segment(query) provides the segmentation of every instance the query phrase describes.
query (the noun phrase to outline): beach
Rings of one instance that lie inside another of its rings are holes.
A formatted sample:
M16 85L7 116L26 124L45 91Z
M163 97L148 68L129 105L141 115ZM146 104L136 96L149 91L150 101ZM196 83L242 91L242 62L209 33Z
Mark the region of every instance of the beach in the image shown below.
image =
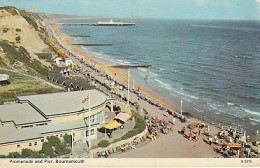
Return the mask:
M178 120L174 125L175 125L174 131L166 135L162 135L157 138L156 141L148 142L137 147L137 149L127 152L113 155L112 157L142 157L147 158L151 157L155 158L174 157L179 158L183 157L192 158L202 158L223 157L221 154L216 152L217 145L212 145L212 146L207 143L208 137L203 135L199 136L199 141L190 141L183 135L179 134L179 130L180 130L184 127L188 127L189 124L196 123L205 124L209 127L207 131L211 137L216 136L220 129L213 124L204 122L206 121L198 120L188 113L183 114L188 116L188 121L185 123L183 123ZM122 68L108 68L105 66L109 63L105 59L93 57L79 46L71 45L73 37L67 35L60 32L61 26L59 25L51 25L49 28L55 38L63 47L75 56L76 65L80 65L83 70L87 69L86 63L87 64L96 69L107 74L111 78L119 83L123 83L127 87L128 79L127 74L127 70ZM147 101L141 100L132 92L130 94L130 99L139 103L143 108L144 106L146 110L149 114L149 117L156 116L163 120L170 122L172 121L172 116L168 115L165 115L165 111L151 105ZM135 82L135 89L139 88L142 95L152 100L156 101L165 106L173 111L180 112L174 107L173 103L168 102L158 94L152 91L148 88L141 85ZM133 87L132 79L130 79L130 89L132 85ZM123 91L117 90L117 94L118 93ZM124 95L128 94L125 90ZM94 75L99 76L99 74L97 73ZM188 131L184 134L187 135Z
M72 43L72 39L73 37L67 35L60 32L61 26L59 25L52 25L52 31L55 35L58 40L60 40L60 43L68 49L69 49L71 53L76 55L81 59L85 60L85 62L92 64L90 65L95 65L95 67L96 67L110 76L121 83L127 85L128 79L127 74L127 70L123 68L106 68L106 61L101 59L91 57L88 53L87 53L79 46L73 45L69 45ZM134 85L135 88L139 88L140 92L147 96L168 107L176 111L177 109L172 104L168 102L157 94L135 82ZM130 89L131 87L132 89L133 83L132 78L129 82Z

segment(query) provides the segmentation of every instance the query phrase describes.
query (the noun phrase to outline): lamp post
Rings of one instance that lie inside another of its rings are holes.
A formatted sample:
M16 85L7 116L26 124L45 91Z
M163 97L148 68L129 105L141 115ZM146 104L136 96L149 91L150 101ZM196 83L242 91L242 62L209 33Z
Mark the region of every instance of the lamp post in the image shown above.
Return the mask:
M91 142L90 137L91 133L91 129L90 126L91 128L90 115L90 94L89 96L89 101L88 99L89 105L89 118L88 116L89 120L89 132L88 130L89 134L88 138L89 146L89 150L91 150Z
M181 117L182 115L182 99L181 101Z
M130 69L128 69L128 89L127 102L127 106L129 106L129 97L130 91L129 88L130 90L129 86L130 74Z
M134 78L133 80L133 90L134 88Z

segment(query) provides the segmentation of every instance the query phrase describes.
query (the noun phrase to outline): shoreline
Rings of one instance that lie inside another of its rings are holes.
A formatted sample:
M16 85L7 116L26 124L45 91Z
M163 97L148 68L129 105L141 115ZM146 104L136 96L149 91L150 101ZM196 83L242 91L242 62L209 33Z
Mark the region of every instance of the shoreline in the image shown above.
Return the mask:
M92 66L96 68L102 72L104 72L112 78L120 82L118 83L123 83L127 85L127 72L125 69L121 68L106 68L104 65L107 63L105 59L97 58L89 54L89 53L79 46L76 46L70 45L73 39L74 38L70 36L62 33L61 30L61 25L52 25L50 29L53 32L54 36L64 47L66 49L76 56L78 60L83 59L87 64L87 62ZM178 112L177 108L176 108L171 104L164 99L163 98L160 94L156 93L150 89L140 85L140 84L135 83L135 88L139 87L141 92L147 97L152 98L152 100L155 100L171 109L173 109ZM197 122L201 123L205 123L210 126L211 130L210 131L211 133L215 133L220 131L220 128L216 125L201 119L190 113L187 114L191 114L188 117L188 122L185 124L181 124L177 126L183 125L187 126L190 123ZM132 85L132 79L130 82L130 89ZM159 143L161 142L157 142L157 145L163 145Z
M56 38L65 48L69 49L71 53L77 56L79 60L82 59L89 63L91 65L97 67L100 71L104 72L113 78L117 81L126 85L127 85L128 78L127 77L127 73L126 69L122 68L108 68L106 69L104 65L108 62L107 60L95 57L90 55L89 53L79 46L73 45L69 45L73 42L73 37L70 36L61 32L61 25L52 25L51 28ZM176 111L174 112L179 112L178 108L177 108L173 105L165 100L162 95L156 93L150 89L135 82L135 88L140 88L140 92L147 97L152 99L169 108L170 109ZM188 112L184 112L183 116L187 116L189 120L194 121L198 121L203 122L211 126L211 127L215 127L218 130L220 130L220 127L204 120L202 120L197 116ZM132 88L133 84L131 77L130 79L131 79L129 83L130 89ZM53 20L52 18L52 22L56 23L57 22L64 19L59 19Z
M108 62L104 59L97 58L92 56L79 46L73 45L69 45L72 43L73 37L70 36L62 33L60 30L61 30L61 25L52 25L51 29L55 32L55 37L60 41L63 46L69 49L71 53L79 57L79 59L82 59L90 64L96 66L100 71L105 72L105 73L121 83L127 85L128 78L127 77L127 73L126 69L122 68L106 68L104 65ZM141 93L147 97L152 99L169 108L175 111L178 111L177 108L156 93L150 89L143 86L138 83L134 82L134 86L135 88L139 88ZM133 83L133 78L132 80L130 76L130 80L129 83L130 89L132 89Z

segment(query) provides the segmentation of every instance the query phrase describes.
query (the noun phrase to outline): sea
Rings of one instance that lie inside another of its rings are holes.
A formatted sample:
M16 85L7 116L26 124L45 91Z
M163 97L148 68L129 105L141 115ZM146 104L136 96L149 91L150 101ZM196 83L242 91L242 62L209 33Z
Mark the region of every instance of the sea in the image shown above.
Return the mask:
M62 26L61 32L70 35L84 35L92 37L77 37L73 38L73 42L82 43L111 43L113 46L85 47L81 47L92 56L106 61L110 64L148 64L153 66L150 68L139 68L129 70L134 81L152 90L174 105L179 111L181 106L181 99L183 102L183 111L187 112L198 118L214 124L218 126L235 126L241 131L246 130L250 135L254 136L257 130L260 130L260 21L224 20L185 20L163 19L120 19L114 18L113 21L117 22L135 22L135 26L116 27L80 26ZM73 20L65 20L61 22L82 22L93 23L99 21L109 21L105 19L77 19Z

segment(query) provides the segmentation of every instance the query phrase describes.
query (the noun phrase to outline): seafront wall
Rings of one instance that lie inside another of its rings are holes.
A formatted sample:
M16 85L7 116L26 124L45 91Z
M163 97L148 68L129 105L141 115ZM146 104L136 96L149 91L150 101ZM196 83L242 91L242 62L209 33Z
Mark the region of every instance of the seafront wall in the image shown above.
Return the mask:
M94 154L98 152L102 152L112 148L115 148L121 145L125 144L130 143L136 138L141 138L147 134L148 130L147 126L144 131L132 137L125 140L120 141L112 144L109 144L111 145L105 148L101 148L101 147L94 149L90 151L90 157L93 158Z

